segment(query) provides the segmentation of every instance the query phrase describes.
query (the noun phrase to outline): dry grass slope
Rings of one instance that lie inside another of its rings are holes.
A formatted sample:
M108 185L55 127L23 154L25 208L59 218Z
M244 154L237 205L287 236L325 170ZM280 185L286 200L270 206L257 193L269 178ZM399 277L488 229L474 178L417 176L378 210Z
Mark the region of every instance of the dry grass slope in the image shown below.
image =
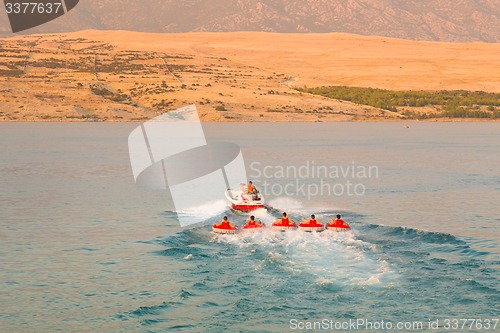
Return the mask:
M77 33L54 35L34 35L0 40L0 120L9 121L141 121L184 105L196 103L204 121L381 121L401 119L396 113L298 92L292 87L331 85L366 86L390 89L419 89L431 90L452 89L500 91L500 60L494 56L500 54L500 45L481 43L460 44L406 41L402 40L339 34L308 35L252 33L218 33L152 34L125 32L82 31Z

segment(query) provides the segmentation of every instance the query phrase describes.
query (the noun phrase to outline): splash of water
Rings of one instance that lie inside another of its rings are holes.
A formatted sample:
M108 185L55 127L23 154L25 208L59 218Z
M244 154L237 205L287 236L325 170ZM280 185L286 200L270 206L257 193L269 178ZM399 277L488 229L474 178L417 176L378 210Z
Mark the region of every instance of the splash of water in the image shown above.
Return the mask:
M220 200L203 205L179 211L177 211L177 214L182 216L186 218L191 218L198 221L205 221L220 215L227 211L227 204L225 200Z

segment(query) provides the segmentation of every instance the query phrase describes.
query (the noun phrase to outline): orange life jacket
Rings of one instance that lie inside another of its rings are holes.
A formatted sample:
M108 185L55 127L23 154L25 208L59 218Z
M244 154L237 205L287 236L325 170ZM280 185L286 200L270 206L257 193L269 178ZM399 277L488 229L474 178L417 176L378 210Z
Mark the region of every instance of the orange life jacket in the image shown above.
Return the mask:
M220 227L225 228L230 228L230 224L229 223L231 222L227 221L222 221L220 225Z
M253 220L249 220L247 224L251 226L255 226L256 225L256 221L255 220L251 221Z
M248 184L247 191L247 193L253 193L254 191L254 186L252 184Z
M290 222L289 218L282 218L281 220L281 224L289 224Z

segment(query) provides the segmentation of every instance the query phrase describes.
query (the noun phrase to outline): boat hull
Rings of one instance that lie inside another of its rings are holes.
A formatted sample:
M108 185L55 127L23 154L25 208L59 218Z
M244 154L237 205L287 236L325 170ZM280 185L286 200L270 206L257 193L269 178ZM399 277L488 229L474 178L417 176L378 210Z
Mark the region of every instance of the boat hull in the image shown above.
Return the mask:
M253 205L245 204L239 204L231 203L231 205L232 209L237 211L248 212L256 210L264 207L264 205L262 204L251 204Z
M246 194L241 191L228 190L224 193L227 199L230 207L234 210L240 212L250 212L264 207L264 199L260 194L257 199L253 199L252 195Z

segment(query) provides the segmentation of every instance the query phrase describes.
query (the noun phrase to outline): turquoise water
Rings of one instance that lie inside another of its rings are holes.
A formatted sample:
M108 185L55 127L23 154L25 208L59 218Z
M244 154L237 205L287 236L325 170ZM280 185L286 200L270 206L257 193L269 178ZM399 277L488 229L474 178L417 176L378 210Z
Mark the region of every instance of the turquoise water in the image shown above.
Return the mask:
M402 123L274 124L205 124L208 138L240 144L247 164L247 173L262 190L265 180L282 187L297 183L296 177L274 175L268 179L258 171L309 165L345 168L349 166L375 166L379 173L368 178L349 176L326 180L327 184L345 184L347 180L363 185L364 195L312 195L297 192L290 196L267 194L268 204L277 209L256 211L256 216L269 224L284 209L296 220L313 213L324 222L339 212L354 230L348 233L276 233L270 230L251 235L221 236L211 234L209 225L226 215L239 225L247 218L228 211L222 198L209 206L180 213L206 216L206 224L187 229L179 228L168 193L142 190L134 184L128 158L127 136L137 124L5 124L0 124L0 261L0 329L6 332L183 332L292 332L291 320L303 323L327 319L339 322L358 320L423 323L423 331L430 331L427 321L440 319L440 331L478 331L467 326L463 329L446 329L444 320L465 318L486 320L499 317L500 291L500 173L500 134L498 124L415 123L405 130ZM320 183L324 177L309 176L299 179L299 185L309 186Z

